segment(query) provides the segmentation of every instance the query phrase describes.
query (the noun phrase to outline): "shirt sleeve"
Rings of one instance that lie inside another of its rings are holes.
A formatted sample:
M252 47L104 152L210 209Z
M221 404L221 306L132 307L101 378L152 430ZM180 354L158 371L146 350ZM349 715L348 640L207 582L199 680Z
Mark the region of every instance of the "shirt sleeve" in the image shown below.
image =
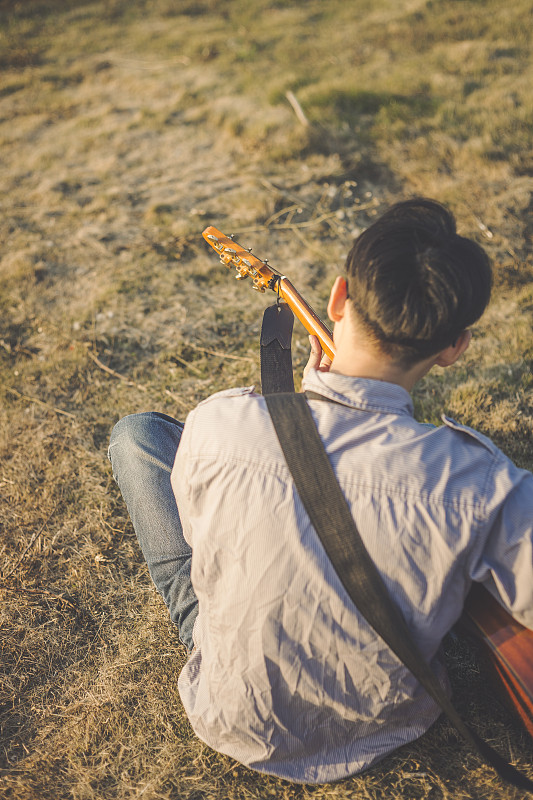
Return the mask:
M190 462L190 451L192 431L194 424L194 410L187 417L176 455L173 467L171 473L171 486L176 500L184 537L186 542L192 549L190 517L190 490L188 470Z
M488 537L471 576L473 580L481 582L511 614L515 619L528 628L533 629L533 474L515 467L509 462L496 471L493 485L488 487L487 497L492 498L491 524ZM502 493L502 487L510 483L511 487L502 503L497 501Z
M220 426L219 419L220 402L229 399L255 395L254 386L236 387L218 392L201 401L187 416L171 474L171 486L176 500L185 541L193 548L193 527L191 523L195 510L194 492L192 487L194 473L193 463L206 449L206 438L209 443L209 437L205 432L214 430L216 434Z

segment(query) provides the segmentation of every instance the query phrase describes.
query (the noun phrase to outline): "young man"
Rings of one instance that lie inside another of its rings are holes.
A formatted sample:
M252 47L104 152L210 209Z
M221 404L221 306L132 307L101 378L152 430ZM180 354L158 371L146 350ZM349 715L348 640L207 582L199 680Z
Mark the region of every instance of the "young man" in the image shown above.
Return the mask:
M295 781L322 783L350 776L424 733L440 714L437 706L362 618L342 587L298 498L262 396L244 388L220 392L197 406L184 425L160 414L130 415L116 424L110 446L110 457L150 571L191 654L178 682L183 703L196 734L210 746L253 768ZM468 327L480 317L490 298L491 269L483 249L456 234L454 218L438 203L422 199L397 204L356 239L347 260L347 276L335 279L327 312L334 323L335 359L330 364L314 338L303 387L333 402L309 401L315 422L364 542L423 655L447 685L438 654L442 638L458 619L472 581L482 582L517 619L533 629L533 474L515 467L486 437L445 417L441 428L415 422L409 390L435 365L451 366L467 348L471 337Z

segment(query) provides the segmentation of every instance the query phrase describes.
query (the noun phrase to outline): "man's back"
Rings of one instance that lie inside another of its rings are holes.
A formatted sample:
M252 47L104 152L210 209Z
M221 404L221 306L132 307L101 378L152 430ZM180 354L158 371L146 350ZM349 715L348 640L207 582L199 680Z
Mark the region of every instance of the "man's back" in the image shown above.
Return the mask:
M421 735L440 712L359 615L338 580L297 497L262 398L245 390L217 395L199 406L187 421L172 477L185 534L193 550L192 582L200 604L194 639L197 647L179 679L185 709L198 735L213 747L257 769L306 783L331 781L359 771L398 746ZM448 425L435 429L414 421L410 396L402 387L390 383L311 372L305 386L340 402L310 401L317 425L365 543L424 655L443 674L436 657L442 637L458 618L471 578L495 582L517 616L533 628L531 585L531 519L533 508L533 476L515 468L486 438ZM519 578L521 562L525 562L524 579Z

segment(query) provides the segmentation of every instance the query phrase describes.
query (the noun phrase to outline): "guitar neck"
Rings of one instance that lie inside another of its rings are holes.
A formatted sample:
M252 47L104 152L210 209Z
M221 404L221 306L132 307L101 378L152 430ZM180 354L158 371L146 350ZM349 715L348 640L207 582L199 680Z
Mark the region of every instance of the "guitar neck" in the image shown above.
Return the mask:
M282 299L285 300L295 315L300 321L309 333L317 336L324 352L332 359L335 357L335 347L331 332L314 311L294 287L290 281L286 278L282 277L279 282L279 294Z

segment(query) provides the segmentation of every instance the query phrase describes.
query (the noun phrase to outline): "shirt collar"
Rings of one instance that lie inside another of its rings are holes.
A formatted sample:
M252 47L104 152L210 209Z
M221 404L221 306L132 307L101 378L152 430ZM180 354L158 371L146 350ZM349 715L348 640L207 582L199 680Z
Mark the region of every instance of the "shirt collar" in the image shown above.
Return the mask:
M302 389L315 392L347 406L359 409L384 413L414 415L412 397L403 387L393 383L372 379L353 377L331 372L320 372L312 368L302 382Z

